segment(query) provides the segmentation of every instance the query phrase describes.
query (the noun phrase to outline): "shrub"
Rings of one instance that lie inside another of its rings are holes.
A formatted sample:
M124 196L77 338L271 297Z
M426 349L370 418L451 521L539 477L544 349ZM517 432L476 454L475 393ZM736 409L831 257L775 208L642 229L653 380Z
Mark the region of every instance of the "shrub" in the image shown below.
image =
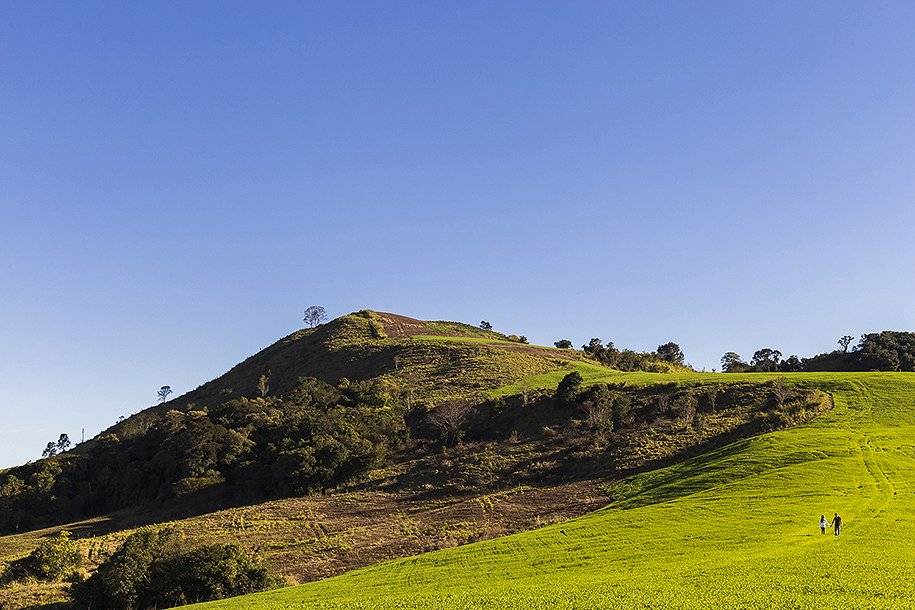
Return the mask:
M113 554L86 580L74 585L71 594L77 608L145 608L170 607L266 590L279 584L266 570L234 544L217 544L182 552L177 537L172 530L145 528L128 537L117 551Z
M555 396L558 403L565 405L572 405L577 399L580 387L583 381L582 375L575 370L565 376L560 382L557 388Z
M155 561L151 567L147 599L145 603L154 607L169 607L246 594L266 590L278 584L265 569L235 544L217 544L200 548L167 560Z
M56 581L72 575L78 571L82 564L83 557L78 545L70 539L70 531L61 531L55 537L43 539L32 553L25 557L10 564L0 580L0 582L11 582L33 578L42 581Z
M120 547L86 580L75 585L70 592L77 608L131 608L144 607L144 601L148 591L150 570L153 562L164 554L169 554L169 543L173 542L173 533L166 529L158 530L151 528L144 528L128 537Z

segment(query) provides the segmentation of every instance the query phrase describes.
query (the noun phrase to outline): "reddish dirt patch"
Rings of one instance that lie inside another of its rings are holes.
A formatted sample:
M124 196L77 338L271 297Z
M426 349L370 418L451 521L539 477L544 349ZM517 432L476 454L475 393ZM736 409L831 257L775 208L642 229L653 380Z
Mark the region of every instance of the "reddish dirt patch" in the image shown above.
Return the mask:
M392 338L396 338L427 333L428 329L423 321L396 314L384 312L374 312L383 325L388 336Z

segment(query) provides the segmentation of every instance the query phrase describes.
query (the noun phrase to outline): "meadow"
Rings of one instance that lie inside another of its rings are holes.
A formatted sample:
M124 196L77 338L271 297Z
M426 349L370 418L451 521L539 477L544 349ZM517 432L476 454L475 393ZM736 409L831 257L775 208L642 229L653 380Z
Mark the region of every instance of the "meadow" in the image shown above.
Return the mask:
M195 606L199 608L453 609L514 608L896 608L913 606L915 597L915 373L804 373L779 375L792 383L819 387L833 394L836 408L805 425L744 440L669 467L637 475L608 489L613 502L595 513L533 531L384 563L311 584ZM612 374L612 381L638 385L655 382L699 383L766 380L775 374ZM838 511L844 520L843 536L821 535L816 523L822 513L830 517ZM533 376L523 383L528 387L550 387L558 374ZM585 381L605 381L607 373L594 369Z

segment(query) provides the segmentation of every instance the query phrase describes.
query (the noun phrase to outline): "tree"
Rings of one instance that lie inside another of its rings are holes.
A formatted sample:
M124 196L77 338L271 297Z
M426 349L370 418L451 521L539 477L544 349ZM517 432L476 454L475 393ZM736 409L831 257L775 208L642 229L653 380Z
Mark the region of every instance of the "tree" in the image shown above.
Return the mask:
M167 385L163 385L157 392L159 402L165 402L167 398L172 392L171 387Z
M608 396L607 398L587 400L582 404L582 408L585 414L585 420L590 430L597 432L611 432L613 429L613 418L612 403Z
M57 449L58 453L62 453L68 450L71 446L71 441L66 433L62 433L59 438L56 444Z
M748 367L747 363L743 361L739 354L730 350L724 354L721 359L722 371L725 372L738 372L745 371Z
M615 430L621 430L630 418L631 408L631 400L629 396L618 392L612 399L612 414L613 426Z
M446 446L453 446L460 443L463 436L463 426L473 409L473 405L469 402L463 401L455 401L442 404L433 411L429 417L430 423L438 429Z
M788 398L790 398L793 392L789 386L781 379L774 381L771 388L771 392L778 408L782 407Z
M692 425L692 423L697 413L697 400L692 394L687 393L677 399L675 409L685 427Z
M556 400L561 404L570 405L574 403L577 398L580 387L583 381L582 375L575 370L565 375L558 385L555 395Z
M555 347L562 349L568 349L572 348L572 342L567 339L561 339L561 340L554 342Z
M519 382L521 391L522 401L522 406L527 407L529 403L530 389L530 385L527 380L523 380Z
M479 327L483 330L490 331L494 328L490 322L484 320L480 322Z
M684 355L679 345L674 342L669 342L658 346L657 351L657 355L663 360L678 365L682 365L684 360Z
M311 305L304 312L304 321L309 327L313 328L323 323L326 319L326 311L324 307L316 305Z
M842 348L843 353L847 353L850 345L854 339L852 335L845 335L839 338L837 342Z
M780 351L772 348L761 348L755 352L751 360L751 363L758 371L769 372L777 371L780 363L782 355Z
M805 369L803 363L797 355L791 355L780 364L779 370L786 372L801 372Z
M54 457L57 453L57 447L56 443L52 442L48 442L45 448L42 453L42 457L45 458Z
M604 349L601 339L597 338L591 338L589 342L582 346L582 350L591 355L596 355Z
M258 381L257 388L259 393L262 398L265 398L269 391L269 386L270 370L266 373L261 375Z

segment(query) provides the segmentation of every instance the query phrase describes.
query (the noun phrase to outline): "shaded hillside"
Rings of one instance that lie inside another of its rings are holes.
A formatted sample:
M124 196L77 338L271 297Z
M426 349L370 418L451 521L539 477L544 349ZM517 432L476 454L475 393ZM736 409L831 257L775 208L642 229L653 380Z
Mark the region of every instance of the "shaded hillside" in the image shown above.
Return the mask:
M18 531L156 501L161 502L222 488L219 501L248 502L273 497L313 493L360 476L383 463L407 438L405 415L415 419L443 401L462 399L477 402L503 384L566 367L585 358L580 352L531 346L494 332L452 322L425 322L393 314L364 311L347 315L314 329L298 331L245 360L222 376L178 398L140 412L71 451L0 473L0 531Z

